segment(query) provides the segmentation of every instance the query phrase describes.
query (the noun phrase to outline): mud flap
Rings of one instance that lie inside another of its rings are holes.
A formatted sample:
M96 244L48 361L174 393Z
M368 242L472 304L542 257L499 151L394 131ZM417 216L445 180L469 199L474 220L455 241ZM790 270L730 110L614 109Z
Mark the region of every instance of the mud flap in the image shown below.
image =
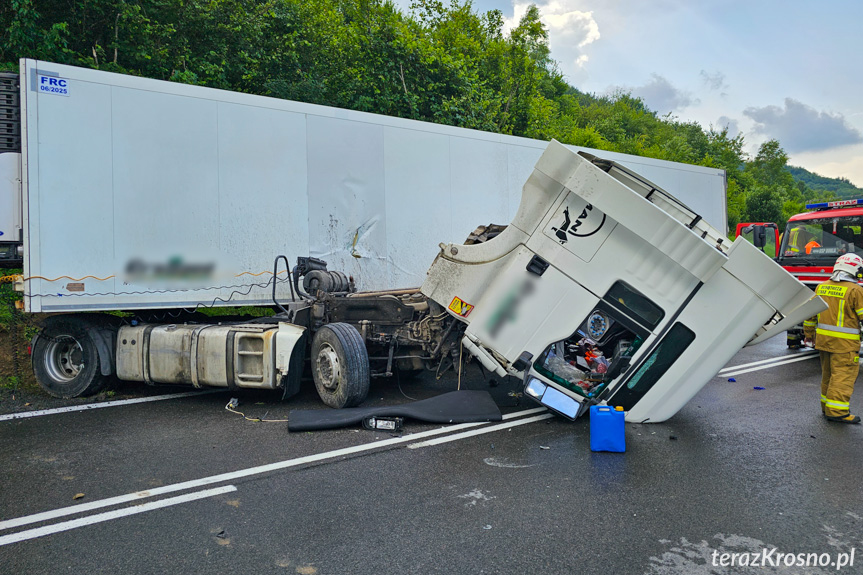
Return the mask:
M305 356L308 340L307 330L294 324L280 323L278 332L275 337L276 341L276 368L280 377L280 385L283 389L282 401L288 399L299 393L304 364Z

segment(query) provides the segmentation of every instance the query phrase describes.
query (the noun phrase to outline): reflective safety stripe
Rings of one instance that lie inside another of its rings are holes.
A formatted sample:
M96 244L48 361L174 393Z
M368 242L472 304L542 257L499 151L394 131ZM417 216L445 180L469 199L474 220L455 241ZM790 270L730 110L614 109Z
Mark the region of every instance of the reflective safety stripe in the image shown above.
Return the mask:
M821 401L822 403L826 403L828 400L822 393L821 397Z
M844 309L845 301L843 298L840 302L838 312L837 323L840 327L844 326Z
M863 316L863 308L862 308L855 310L855 313L859 316Z
M827 324L818 323L817 326L820 329L839 331L846 333L855 334L859 334L860 332L859 328L843 327L839 326L835 326Z
M808 320L803 322L803 325L809 327L816 326L818 322L814 321L810 321Z
M859 336L860 332L859 328L843 327L839 326L835 326L827 324L818 323L817 326L818 330L825 330L841 332L849 334L855 334Z
M852 340L860 341L860 337L859 333L855 335L835 331L818 328L815 334L820 335Z
M828 407L840 409L850 409L850 403L837 401L825 400L825 406Z

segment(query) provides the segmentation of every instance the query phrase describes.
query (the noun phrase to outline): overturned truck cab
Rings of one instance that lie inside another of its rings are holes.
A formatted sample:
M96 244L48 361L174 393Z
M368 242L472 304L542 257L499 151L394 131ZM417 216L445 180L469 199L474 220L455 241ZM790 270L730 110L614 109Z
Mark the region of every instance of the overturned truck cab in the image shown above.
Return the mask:
M561 415L574 419L598 402L623 407L629 422L662 422L675 414L744 346L759 343L826 308L819 297L748 242L739 238L733 244L674 197L618 164L551 142L525 185L518 212L512 222L492 240L470 245L443 244L422 287L422 294L444 306L453 317L465 324L462 345L491 371L523 378L525 394Z

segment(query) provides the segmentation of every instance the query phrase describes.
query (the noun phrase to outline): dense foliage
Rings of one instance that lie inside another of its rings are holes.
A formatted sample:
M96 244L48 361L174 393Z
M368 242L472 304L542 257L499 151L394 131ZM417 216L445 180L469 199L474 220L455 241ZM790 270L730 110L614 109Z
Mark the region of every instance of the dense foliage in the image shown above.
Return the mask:
M738 221L780 220L803 209L804 200L841 193L814 179L795 179L786 168L787 156L776 140L764 143L754 159L745 154L743 136L654 113L639 99L625 93L603 96L588 95L567 84L550 54L547 31L535 6L529 8L517 27L505 32L501 12L476 13L468 0L447 5L438 0L415 0L411 14L404 14L388 0L41 0L13 0L0 4L0 67L16 70L19 57L33 57L49 61L384 114L584 146L726 169L728 176L728 214L731 230Z
M787 168L796 181L802 182L809 188L831 192L838 198L842 199L859 198L863 198L863 189L856 186L846 178L829 178L810 172L803 167L788 166Z

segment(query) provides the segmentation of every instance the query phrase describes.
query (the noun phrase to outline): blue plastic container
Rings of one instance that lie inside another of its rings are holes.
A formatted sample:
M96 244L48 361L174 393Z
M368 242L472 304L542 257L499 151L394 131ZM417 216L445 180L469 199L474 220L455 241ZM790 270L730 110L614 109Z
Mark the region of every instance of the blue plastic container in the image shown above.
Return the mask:
M591 451L598 452L604 451L609 452L625 452L624 411L618 411L610 406L590 406L590 443Z

